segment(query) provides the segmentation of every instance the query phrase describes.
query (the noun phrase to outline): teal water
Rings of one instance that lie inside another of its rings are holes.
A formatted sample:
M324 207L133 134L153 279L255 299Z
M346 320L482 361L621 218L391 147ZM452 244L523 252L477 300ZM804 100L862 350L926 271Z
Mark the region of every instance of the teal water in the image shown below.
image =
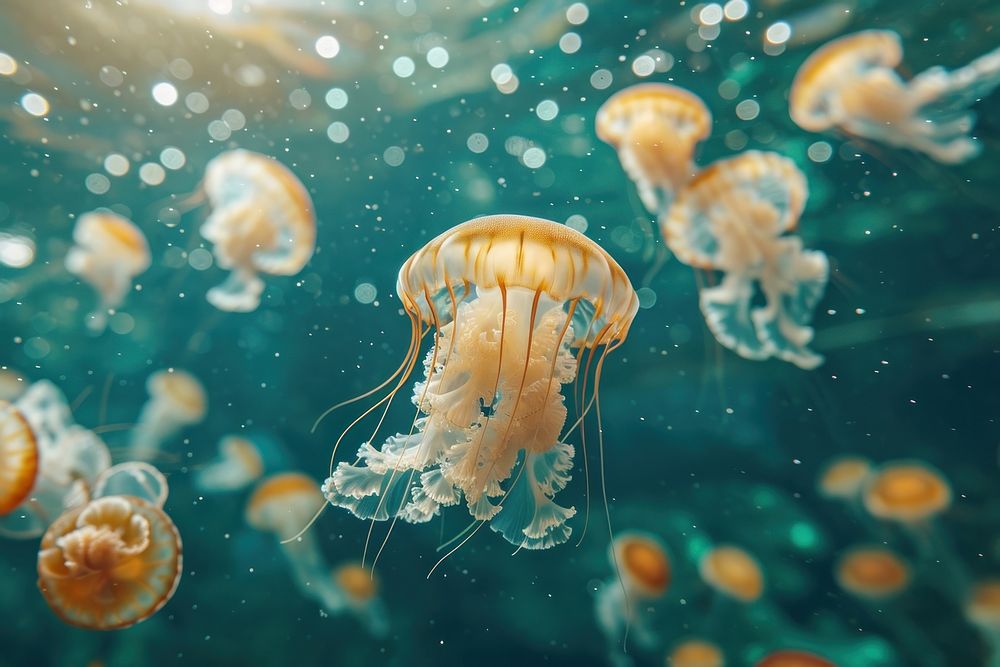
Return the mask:
M767 651L787 647L814 650L841 665L988 665L990 646L963 617L963 581L1000 574L1000 496L997 492L1000 401L999 94L976 104L983 155L961 166L944 166L906 151L802 131L787 117L787 90L800 63L824 40L867 27L897 30L904 40L906 70L960 66L998 46L999 7L987 1L897 3L890 0L838 3L850 11L842 24L819 13L834 3L752 2L746 19L722 23L718 38L699 41L691 2L591 2L586 22L570 24L566 2L247 2L220 16L196 2L71 0L52 5L15 0L0 9L0 49L19 63L16 74L0 76L0 230L33 239L36 258L27 268L0 265L0 362L28 381L51 379L75 405L74 419L87 427L133 424L144 401L146 376L163 367L184 367L202 380L209 397L208 417L168 443L157 464L171 482L167 509L184 539L184 572L176 595L157 615L130 629L104 633L70 628L53 616L36 586L37 541L0 541L0 665L267 664L407 665L600 664L623 659L618 642L605 640L594 617L595 589L611 577L603 499L593 474L588 528L579 545L587 502L580 456L561 502L577 507L571 542L545 551L518 551L485 529L427 578L443 544L470 520L459 508L424 525L397 524L376 568L390 630L375 639L349 614L330 615L295 589L279 546L244 523L248 491L201 496L191 476L216 456L216 440L234 432L268 439L270 471L297 469L322 483L332 443L359 411L339 410L310 432L321 411L382 381L404 357L410 333L395 293L396 273L406 258L438 233L480 214L511 212L570 222L616 257L638 288L654 263L660 236L611 149L594 136L595 111L613 92L640 81L672 82L701 95L716 118L697 154L701 165L746 149L774 150L796 160L812 191L799 230L807 246L829 254L833 275L813 322L824 365L809 373L779 361L749 362L718 346L704 325L692 270L670 259L651 279L626 344L608 359L601 387L609 509L615 529L650 531L667 545L674 573L665 597L639 609L655 638L648 647L631 642L626 660L659 666L677 639L698 635L718 642L732 665L750 665ZM203 298L225 273L196 261L205 209L170 210L172 196L195 192L210 158L237 146L277 157L309 187L318 218L316 255L297 277L268 277L261 307L250 314L220 313ZM928 558L922 539L819 497L814 486L824 462L847 452L874 460L917 459L935 465L953 485L953 506L935 522L933 539L948 545ZM106 332L96 336L84 325L94 292L62 268L76 215L106 206L136 221L148 238L154 261ZM856 542L886 543L914 566L912 587L887 604L866 605L839 589L831 571L839 553ZM709 544L739 543L759 558L768 584L763 599L746 607L720 605L698 579L696 563ZM312 529L330 566L360 559L369 524L331 507ZM139 176L169 146L183 151L185 164L154 186ZM779 56L764 54L761 34L780 19L802 27ZM632 63L652 48L671 54L672 68L640 78ZM520 83L512 94L500 93L489 72L507 63ZM118 461L128 442L128 431L114 427L101 434ZM317 56L313 43L324 34L337 36L340 51L330 61ZM51 107L39 118L24 111L23 95L40 93ZM180 99L165 107L150 92L161 81L173 85ZM130 170L115 177L104 166L112 152L126 156ZM388 416L402 431L413 410L401 400ZM815 142L828 142L833 157L820 163L807 156ZM435 45L447 49L448 64L432 67L426 56ZM748 99L760 106L756 116L742 121L736 107ZM343 447L346 460L366 436L358 430ZM578 51L558 44L568 31L581 37Z

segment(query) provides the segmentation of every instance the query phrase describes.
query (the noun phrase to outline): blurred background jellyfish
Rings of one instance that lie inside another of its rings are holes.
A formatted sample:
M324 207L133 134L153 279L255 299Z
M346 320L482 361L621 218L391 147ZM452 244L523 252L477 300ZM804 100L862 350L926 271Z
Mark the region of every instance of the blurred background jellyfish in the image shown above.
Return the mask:
M675 645L667 659L667 667L725 667L725 659L722 650L714 643L700 639L687 639Z
M838 667L834 663L814 653L800 650L782 649L769 654L755 664L755 667Z
M195 487L204 493L228 492L241 490L261 477L264 471L264 465L260 450L254 442L241 436L230 435L222 438L218 444L218 458L196 471L194 478Z
M589 351L581 370L584 399L583 417L593 407L600 421L599 384L606 355L623 343L638 307L637 296L622 268L600 246L571 228L541 219L514 215L492 215L462 223L429 242L406 261L400 271L396 288L411 324L411 344L402 365L383 386L399 377L394 388L367 412L389 402L406 381L419 359L421 331L426 323L434 333L434 344L423 363L424 380L416 383L412 397L418 413L407 431L389 437L379 450L366 442L358 449L358 464L340 463L322 487L328 501L364 519L383 520L397 516L414 523L429 521L443 507L465 500L470 514L520 548L543 549L565 542L572 531L566 523L576 510L555 504L552 497L569 482L574 451L561 434L567 413L560 387L576 378L578 362ZM570 348L580 349L576 359Z
M791 117L803 129L815 132L836 128L846 134L924 153L941 163L959 163L975 157L981 149L980 143L970 135L976 117L968 108L1000 84L1000 48L951 73L940 67L933 67L905 82L895 70L902 63L903 49L900 37L895 31L867 30L839 38L821 47L802 64L793 82L789 99Z
M600 107L596 117L597 137L616 149L623 169L635 184L644 207L654 216L665 215L677 193L696 173L694 154L697 144L709 136L712 128L712 116L702 100L696 95L680 87L659 83L633 85L615 94Z
M150 249L143 233L134 223L119 215L109 211L96 211L81 215L75 225L73 235L74 245L67 254L65 262L67 270L94 288L98 294L99 305L88 317L88 326L95 331L103 331L106 322L108 311L116 309L122 304L131 288L133 279L148 269L151 263Z
M302 595L318 602L327 612L336 613L343 611L345 600L343 594L335 585L313 534L306 532L293 539L310 521L319 509L324 506L325 500L316 483L306 475L296 472L284 472L267 477L257 485L247 503L245 511L246 521L253 529L272 534L279 540L281 549L292 571L292 578Z
M39 587L52 610L66 623L88 629L109 630L128 627L144 620L162 608L175 592L182 572L181 538L171 519L160 509L137 498L126 496L112 496L97 499L67 512L52 523L42 540L38 556Z
M820 475L817 485L820 495L826 498L852 503L860 499L861 491L867 478L873 467L871 461L863 457L851 455L847 455L832 460L825 465Z
M599 625L608 642L612 662L625 664L626 657L622 653L621 643L627 627L641 647L652 647L656 641L656 636L643 612L648 603L663 596L669 587L672 576L670 561L664 546L655 536L646 533L628 532L617 536L610 547L609 560L616 573L612 578L602 583L597 590L595 601L596 614Z
M130 461L115 465L102 472L94 483L92 497L96 498L115 495L128 496L138 498L157 508L163 508L169 493L167 480L160 471L149 463L138 461Z
M373 637L384 637L388 632L388 624L384 605L379 596L380 582L372 570L358 563L346 563L336 568L332 574L334 584L343 596L345 607L366 629Z
M203 184L212 212L201 227L201 235L212 244L219 267L231 271L224 283L209 290L206 297L214 307L225 311L248 312L258 308L264 284L258 274L293 275L301 271L312 256L315 244L316 226L313 204L305 187L294 174L278 161L264 155L245 150L232 150L221 154L208 163Z
M201 382L191 374L179 369L165 369L152 373L146 383L149 398L142 408L136 425L132 431L128 458L134 460L149 460L158 454L163 444L185 427L199 423L207 414L207 395Z
M804 250L800 237L789 234L797 227L808 193L805 177L791 160L775 153L748 151L734 157L718 161L699 173L682 191L661 224L667 244L680 261L697 269L723 272L721 283L700 289L700 303L707 325L719 343L747 359L762 360L773 356L810 370L822 363L822 357L807 347L814 334L809 324L815 308L824 292L830 270L824 252ZM752 308L758 287L766 305Z
M745 603L755 602L764 593L764 578L760 565L756 559L742 548L730 545L722 545L709 550L699 561L699 572L703 581L718 593L726 597Z
M38 470L39 455L37 442L33 431L26 418L14 405L0 399L0 515L7 515L18 506L27 497L34 485Z
M982 634L990 651L989 667L1000 667L1000 579L979 581L973 586L968 600L965 605L965 616Z
M841 588L858 597L869 600L883 600L897 594L908 586L911 578L909 566L896 554L887 548L874 546L853 547L838 560L835 571L836 579Z
M5 367L0 367L0 400L7 401L14 401L26 390L29 385L18 371Z

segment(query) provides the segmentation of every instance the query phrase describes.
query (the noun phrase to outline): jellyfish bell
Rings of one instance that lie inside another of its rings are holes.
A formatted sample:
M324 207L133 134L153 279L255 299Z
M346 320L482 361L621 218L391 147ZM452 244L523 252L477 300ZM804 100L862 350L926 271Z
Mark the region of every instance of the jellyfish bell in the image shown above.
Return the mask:
M723 651L714 643L699 639L688 639L676 644L668 657L667 667L725 667L725 661Z
M756 663L754 667L837 667L834 663L820 656L806 651L785 649L772 652Z
M184 427L196 424L203 420L207 412L207 394L201 382L194 375L179 369L167 369L154 372L148 379L146 385L149 398L141 410L137 424L131 433L130 459L143 460L154 457L165 441L173 437Z
M102 330L106 321L107 311L118 308L124 301L131 287L134 278L148 269L151 263L151 255L147 240L139 227L129 220L110 211L95 211L81 215L75 225L73 235L74 245L67 254L65 262L67 270L94 288L99 295L99 307L90 314L91 328Z
M826 498L844 500L851 500L859 497L865 482L873 468L871 461L863 457L855 456L844 456L833 460L823 468L817 485L820 494Z
M377 637L383 636L389 631L384 606L379 598L380 582L372 570L359 563L346 563L336 568L332 575L335 585L343 594L346 606L371 634Z
M874 600L882 600L897 594L907 587L911 578L910 568L899 556L889 549L881 547L857 547L848 551L838 560L835 570L836 579L841 588L859 597Z
M895 461L884 464L869 477L864 489L864 504L869 513L878 518L908 524L917 524L927 521L950 507L952 498L951 486L942 474L927 464L917 461Z
M764 578L760 565L756 559L742 548L727 545L713 548L702 557L699 563L699 572L703 581L718 592L728 597L747 603L757 600L764 592Z
M666 550L658 539L651 535L640 533L625 533L616 537L611 547L614 552L611 556L612 565L619 564L626 589L635 596L648 599L661 597L667 591L672 577L671 565Z
M645 603L663 596L669 587L672 577L671 563L665 547L658 538L650 534L638 532L626 532L615 537L609 549L609 561L616 572L615 576L601 583L596 593L595 610L598 623L605 635L613 655L618 653L619 643L628 628L632 636L642 646L653 646L656 641L655 633L648 623L644 612Z
M278 161L258 153L240 149L222 153L208 163L202 187L213 210L200 229L202 236L213 244L214 255L220 267L231 272L224 283L208 290L207 301L220 310L242 312L254 311L258 306L264 286L260 274L293 275L301 271L314 252L316 224L313 204L306 188L293 173Z
M829 264L824 252L804 250L801 238L790 234L796 229L808 195L807 180L792 160L771 152L747 151L731 158L717 161L696 175L680 194L668 214L660 219L665 243L681 262L702 270L723 272L720 284L700 289L700 306L708 326L719 343L743 357L758 360L775 357L809 370L822 363L822 357L807 347L815 333L809 325L814 310L824 292L829 274ZM751 307L759 288L765 300L764 306Z
M568 483L574 450L560 436L567 414L560 387L576 378L579 358L584 391L590 388L583 415L593 406L600 420L598 386L606 354L623 343L638 307L638 298L623 270L602 248L575 230L543 219L511 215L493 215L465 222L430 241L402 264L396 288L410 321L412 338L403 366L387 381L397 385L365 415L393 399L417 363L422 328L433 330L434 344L424 360L424 380L416 383L412 397L418 413L409 430L389 437L379 450L365 442L358 451L358 464L340 463L323 485L329 503L347 508L359 518L385 520L397 516L414 523L427 521L443 507L458 504L464 498L471 515L519 547L541 550L566 541L571 533L567 521L576 510L557 505L552 497Z
M967 108L1000 85L1000 48L951 73L934 66L906 82L894 70L902 64L903 48L899 34L885 30L866 30L836 39L819 48L800 67L793 82L789 97L790 114L795 123L807 131L820 132L834 128L849 134L924 153L941 163L961 163L977 155L982 147L970 134L974 124L974 114Z
M37 440L27 418L13 405L0 399L0 515L7 515L21 504L33 488L37 474L39 456Z
M210 493L219 492L237 491L251 484L261 477L264 471L264 462L259 448L253 441L243 437L230 435L220 439L218 446L219 453L217 459L195 472L195 486L201 491Z
M659 83L646 83L632 86L616 93L601 106L596 117L596 131L598 138L616 149L623 168L636 186L642 203L651 214L661 215L666 212L677 193L695 174L694 153L697 144L709 136L712 126L712 116L702 100L696 95L680 87Z
M180 580L182 561L180 536L173 522L162 510L139 499L127 496L109 496L68 511L52 523L42 540L38 556L39 587L52 610L66 623L89 629L106 630L124 628L145 620L165 605L173 595Z

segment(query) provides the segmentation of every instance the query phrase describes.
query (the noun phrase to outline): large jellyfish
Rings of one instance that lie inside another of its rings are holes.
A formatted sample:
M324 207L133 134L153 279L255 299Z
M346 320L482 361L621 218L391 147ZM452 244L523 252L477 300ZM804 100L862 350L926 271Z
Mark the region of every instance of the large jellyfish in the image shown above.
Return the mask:
M1000 49L995 50L952 72L935 66L905 82L894 69L902 63L903 49L899 34L885 30L867 30L839 38L821 47L804 62L794 79L789 98L791 118L803 129L816 132L836 128L847 134L921 152L942 163L961 163L977 155L981 149L980 143L969 134L974 127L975 115L967 108L1000 85Z
M682 191L661 224L667 244L679 260L695 268L724 273L719 284L701 289L700 305L709 328L720 343L745 358L759 360L773 356L810 370L822 363L822 357L807 347L814 334L809 324L816 306L824 292L830 271L824 252L804 250L800 237L789 234L796 227L808 194L805 178L792 161L775 153L750 151L714 163L699 173ZM752 307L758 288L764 298L764 306Z
M292 172L276 160L247 150L233 150L221 154L208 163L202 187L213 210L200 229L202 237L214 244L214 255L220 267L231 272L224 283L208 290L207 300L219 310L244 312L258 308L264 284L259 274L294 275L302 269L312 256L315 244L316 226L313 204L305 187Z
M38 469L38 447L34 432L24 415L13 405L0 399L0 515L6 515L16 508L28 495L34 485Z
M145 236L135 224L123 217L109 211L96 211L81 215L74 226L73 238L75 244L67 253L65 261L67 270L92 286L98 294L99 306L88 317L88 325L95 331L102 331L106 322L108 311L118 308L123 302L132 286L133 279L148 269L151 262L150 250Z
M155 456L166 441L173 437L185 427L199 423L204 418L207 411L207 395L200 381L190 373L179 369L163 369L150 375L145 384L150 397L142 408L136 425L131 434L129 459L148 460Z
M132 496L110 496L97 499L66 512L51 525L42 540L38 557L39 586L51 608L64 622L84 628L106 630L128 627L145 619L163 607L176 590L182 570L181 539L171 519L158 507Z
M387 402L400 390L419 359L419 343L425 325L434 332L434 344L424 361L424 379L416 383L412 399L418 410L407 430L389 437L378 450L369 441L361 444L356 464L341 462L322 486L329 503L347 508L359 518L381 520L397 516L414 523L427 521L443 507L466 501L470 514L519 547L541 550L566 541L572 531L566 523L576 510L557 505L552 497L568 483L574 449L562 439L567 414L560 387L576 378L581 359L582 415L593 406L600 421L599 382L606 354L623 343L638 307L637 296L621 267L599 246L576 231L553 222L525 216L495 215L467 221L438 236L409 258L400 269L396 290L410 319L412 338L404 363L390 379L396 386L368 412Z
M653 215L664 215L678 192L697 172L693 156L698 143L710 136L713 118L702 100L696 95L680 87L659 83L633 85L615 94L602 105L596 116L596 135L617 150L623 168L634 183L644 207Z

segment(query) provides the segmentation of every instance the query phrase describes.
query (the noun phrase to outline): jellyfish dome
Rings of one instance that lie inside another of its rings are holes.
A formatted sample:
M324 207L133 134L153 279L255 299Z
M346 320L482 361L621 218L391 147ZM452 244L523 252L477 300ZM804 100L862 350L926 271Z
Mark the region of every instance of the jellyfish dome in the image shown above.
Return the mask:
M850 500L858 497L872 469L872 464L868 459L857 456L843 456L832 461L825 466L818 481L818 489L820 494L827 498L845 500Z
M332 574L335 585L343 593L346 606L373 636L384 636L388 630L385 609L379 597L380 582L372 570L359 563L346 563L336 568Z
M0 399L0 515L7 515L18 506L27 497L34 485L38 469L39 452L37 442L33 430L24 415L13 405Z
M244 488L261 477L264 471L264 462L260 451L256 444L247 438L236 436L225 436L218 444L218 458L195 473L195 486L200 490L207 493L234 491Z
M1000 579L993 579L981 581L973 585L970 597L966 604L965 609L966 617L975 625L986 631L994 633L1000 633Z
M131 434L130 458L141 460L152 458L166 441L173 437L183 428L201 422L207 413L207 395L201 382L190 373L179 369L166 369L152 373L146 383L149 398L142 408L137 424Z
M712 126L712 116L705 104L698 96L680 87L659 83L633 85L613 95L599 109L596 118L596 131L598 138L616 149L623 168L636 186L642 203L650 213L658 216L666 213L677 192L695 175L694 152L697 144L709 136Z
M316 226L313 204L305 187L294 174L278 161L261 154L245 150L232 150L221 154L207 164L203 185L212 211L200 229L202 237L214 244L214 255L220 267L231 272L224 283L209 290L206 297L212 305L221 310L243 312L253 311L258 307L264 284L259 274L294 275L302 269L312 256L315 244Z
M434 331L434 344L423 361L424 378L414 387L413 400L419 413L407 431L390 436L378 450L366 441L359 449L357 464L341 462L322 486L329 503L347 508L360 518L382 520L398 516L413 523L426 522L443 508L465 500L470 514L519 547L539 550L567 541L571 529L566 523L576 510L555 504L553 496L569 482L574 448L560 439L567 414L561 387L578 376L573 347L585 358L581 381L592 393L585 399L599 416L598 387L605 356L625 340L639 303L623 269L597 244L566 226L536 218L512 215L493 215L465 222L432 240L403 263L396 288L410 321L412 340L393 396L417 363L421 330L426 325ZM585 373L594 368L590 385Z
M911 576L909 566L891 550L881 547L855 547L843 555L837 563L835 573L838 584L845 590L859 597L875 600L887 598L905 589L909 583Z
M788 650L786 649L773 652L769 654L755 664L755 667L836 667L834 663L813 653L799 650Z
M144 620L164 606L174 593L180 580L182 561L180 536L171 519L161 510L137 498L126 496L111 496L98 499L62 514L49 528L42 540L38 557L39 586L50 607L66 623L90 629L108 630L128 627Z
M733 546L719 546L706 553L699 563L699 571L702 579L712 588L729 597L748 603L757 600L764 592L764 580L761 568L757 560L743 549Z
M698 639L689 639L683 641L675 646L668 657L667 663L668 667L725 667L724 655L719 647L714 643Z
M666 550L658 538L649 534L637 532L627 532L616 537L609 550L609 561L617 574L599 585L596 593L595 610L598 622L615 654L620 640L631 625L632 635L641 646L653 646L656 641L656 636L643 613L644 603L661 597L666 593L672 578L672 569Z
M732 158L720 160L703 170L683 189L661 224L666 243L679 260L692 267L724 273L720 284L700 290L700 305L708 326L718 341L744 358L758 360L774 356L808 370L822 364L822 357L808 348L814 330L809 326L814 310L824 292L829 273L828 260L823 252L804 250L801 239L793 235L808 196L807 180L792 160L772 152L747 151ZM766 305L752 307L758 288Z
M903 523L916 523L928 520L948 509L951 504L952 494L950 485L942 474L927 464L917 461L893 461L885 464L871 476L865 487L863 498L866 509L875 517Z
M801 128L816 132L836 128L847 134L921 152L942 163L961 163L977 155L981 149L979 142L970 136L975 117L968 107L1000 85L1000 48L951 73L940 67L931 68L905 82L895 70L903 60L903 47L898 33L884 30L866 30L839 38L824 45L805 61L796 74L789 96L790 116Z
M132 286L133 279L148 269L151 263L151 253L145 236L134 223L121 216L109 211L96 211L81 215L75 225L73 235L74 245L67 254L65 262L67 270L92 286L99 294L99 307L90 314L90 324L96 330L102 330L106 321L107 311L118 308L123 302Z

